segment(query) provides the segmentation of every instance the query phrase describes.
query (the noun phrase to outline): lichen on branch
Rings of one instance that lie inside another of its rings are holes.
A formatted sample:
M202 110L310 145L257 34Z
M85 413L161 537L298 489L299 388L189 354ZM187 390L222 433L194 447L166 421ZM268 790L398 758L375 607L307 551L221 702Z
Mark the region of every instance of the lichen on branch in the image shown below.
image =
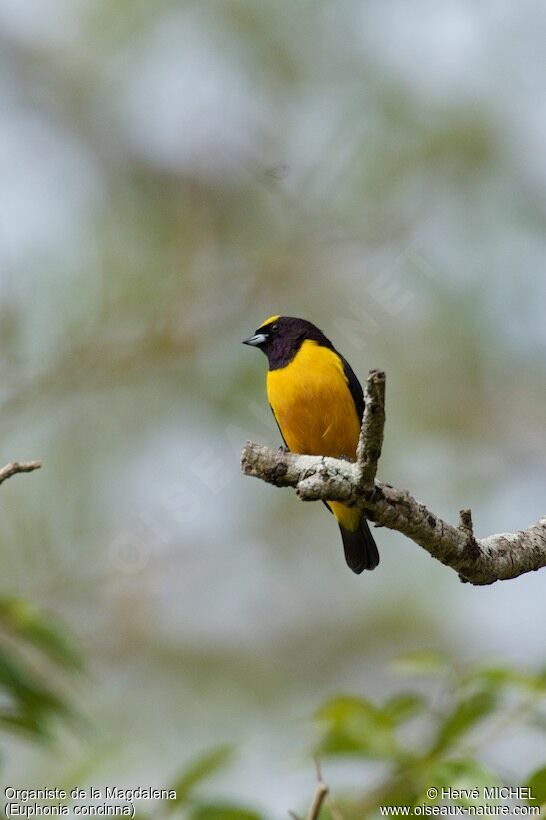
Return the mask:
M259 478L278 487L293 487L301 499L307 501L326 500L341 501L362 510L368 519L405 535L442 563L456 571L462 579L476 585L485 585L513 578L546 566L546 516L524 530L514 533L500 533L479 539L475 537L470 510L461 510L459 526L447 523L414 498L407 490L401 490L376 480L377 465L381 454L385 420L385 373L373 369L368 375L365 392L365 406L356 462L328 457L303 455L268 448L248 441L240 457L243 474Z

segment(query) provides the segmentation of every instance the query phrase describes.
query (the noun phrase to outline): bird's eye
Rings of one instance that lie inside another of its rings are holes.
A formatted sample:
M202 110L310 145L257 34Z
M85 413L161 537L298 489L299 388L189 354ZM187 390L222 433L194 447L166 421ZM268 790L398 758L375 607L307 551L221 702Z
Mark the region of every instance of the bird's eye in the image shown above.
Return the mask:
M271 326L271 331L277 331L279 326L276 323Z

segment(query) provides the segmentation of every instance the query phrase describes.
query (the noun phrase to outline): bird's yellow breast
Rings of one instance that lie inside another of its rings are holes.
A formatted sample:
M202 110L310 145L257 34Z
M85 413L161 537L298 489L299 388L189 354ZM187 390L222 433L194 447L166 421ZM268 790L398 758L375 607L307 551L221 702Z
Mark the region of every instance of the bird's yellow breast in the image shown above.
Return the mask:
M335 352L310 340L305 340L293 360L285 367L269 371L267 375L267 389L268 399L288 447L293 452L355 459L360 430L360 422L344 371L342 361Z

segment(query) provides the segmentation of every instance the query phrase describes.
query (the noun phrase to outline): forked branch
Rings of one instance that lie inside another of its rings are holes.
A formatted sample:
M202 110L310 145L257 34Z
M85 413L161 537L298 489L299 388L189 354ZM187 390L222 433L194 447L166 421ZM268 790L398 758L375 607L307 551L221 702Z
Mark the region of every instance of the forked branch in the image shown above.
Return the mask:
M368 519L405 535L423 548L439 561L456 571L462 579L476 585L484 585L513 578L546 566L546 516L526 529L515 533L500 533L479 539L475 537L470 510L461 510L458 527L444 521L411 496L407 490L400 490L375 479L377 467L381 452L385 419L385 373L373 369L367 378L365 394L365 407L356 462L327 457L302 455L275 450L248 441L242 452L241 466L245 475L253 476L279 487L293 487L302 500L334 500L361 509Z
M329 788L323 779L318 758L315 758L315 763L317 778L316 786L311 805L306 816L306 820L318 820L321 812L322 807L325 801L328 803L329 792ZM335 818L338 809L330 802L329 807L331 815ZM295 812L289 811L290 817L294 820L303 820Z

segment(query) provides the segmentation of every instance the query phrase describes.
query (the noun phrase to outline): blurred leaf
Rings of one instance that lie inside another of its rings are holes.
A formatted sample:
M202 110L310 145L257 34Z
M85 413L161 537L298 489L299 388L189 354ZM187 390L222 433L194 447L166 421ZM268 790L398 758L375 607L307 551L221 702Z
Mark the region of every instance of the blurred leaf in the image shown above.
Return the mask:
M49 622L26 601L19 598L0 598L0 620L15 633L45 653L50 659L67 668L82 669L82 662L81 657L61 627Z
M530 778L527 784L530 788L533 796L535 800L530 801L532 805L537 805L542 806L546 801L546 766L534 772Z
M170 788L176 791L176 800L170 801L166 805L166 811L173 810L181 804L186 801L192 789L203 780L210 776L226 765L230 760L232 756L232 748L228 746L220 746L205 753L195 761L189 765L173 784Z
M412 805L422 801L418 801L421 785L416 783L415 778L409 775L405 778L394 778L379 792L375 795L372 794L373 800L369 802L376 808L380 806L401 806ZM361 811L355 815L355 820L362 820L363 815ZM369 796L365 796L365 801L369 800ZM345 812L342 817L346 820Z
M452 669L452 665L447 656L438 651L430 650L420 650L415 652L405 653L396 657L393 662L395 669L405 674L430 675L435 675L444 674L448 672Z
M383 705L383 712L396 724L400 724L422 712L426 706L426 701L422 696L410 693L402 693L391 698Z
M30 711L38 713L46 711L55 711L62 712L66 711L66 706L58 696L39 682L34 675L29 671L18 661L4 653L0 652L0 686L6 688L14 699Z
M261 820L261 815L255 812L237 806L209 804L198 807L190 814L191 820Z
M318 748L319 753L328 755L357 753L364 756L394 759L398 757L399 753L393 733L394 721L391 716L365 699L346 697L338 697L326 702L316 714L316 718L329 724L328 729Z
M487 686L492 689L500 689L510 687L521 688L539 695L546 694L546 674L543 670L536 673L498 666L490 666L492 667L479 668L475 669L467 676L466 680L472 682L477 682Z
M452 712L445 720L439 730L437 739L433 750L437 752L449 746L481 721L488 717L495 708L498 701L495 693L490 691L479 691L460 701Z
M27 735L41 741L51 739L51 720L60 716L67 718L72 716L67 704L45 684L40 683L33 673L29 671L18 661L0 651L0 690L8 704L0 713L0 726L9 731Z
M0 714L0 727L7 731L25 734L37 740L51 739L52 720L59 717L74 718L65 697L56 691L57 685L49 682L46 672L40 670L45 658L64 668L81 669L80 658L60 628L49 623L32 607L20 598L0 597L0 616L1 636L6 644L4 648L0 647L0 695L3 701L3 708Z
M459 759L433 763L427 772L423 793L416 802L421 803L435 803L442 800L441 788L449 788L467 793L450 798L450 802L465 806L480 804L483 800L483 790L485 786L497 785L499 781L492 773L475 760L469 759ZM438 796L432 800L426 790L435 786L438 790Z
M32 714L24 713L18 714L4 711L0 712L0 724L10 730L15 732L33 736L38 740L46 740L50 739L50 734L46 725L38 718Z

